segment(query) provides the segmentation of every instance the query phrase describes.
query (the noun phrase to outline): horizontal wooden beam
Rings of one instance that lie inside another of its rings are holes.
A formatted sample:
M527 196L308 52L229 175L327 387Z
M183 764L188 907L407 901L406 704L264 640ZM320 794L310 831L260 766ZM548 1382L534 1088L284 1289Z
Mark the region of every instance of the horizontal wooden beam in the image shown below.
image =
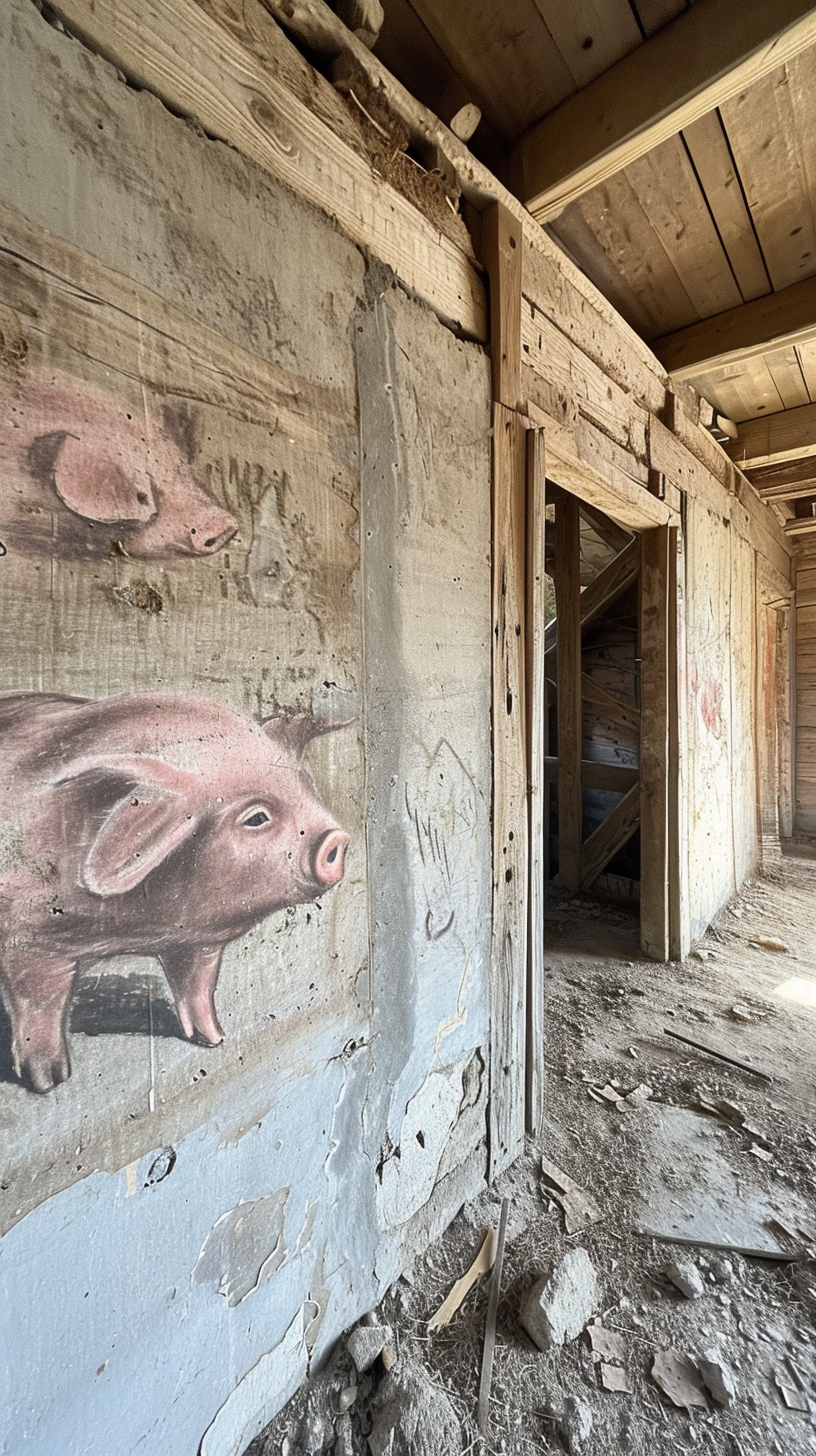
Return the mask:
M806 343L816 338L816 275L775 293L757 299L652 341L652 349L669 372L677 379L690 379L731 364L746 362L777 348Z
M582 759L580 767L581 784L584 788L614 792L625 793L639 781L639 768ZM558 776L559 760L557 756L547 756L544 760L545 780L556 781Z
M557 216L568 204L771 71L777 69L816 41L816 8L807 0L741 0L700 0L538 122L515 144L510 156L511 187L540 222Z
M581 890L589 887L615 855L625 844L640 824L640 786L637 782L625 795L582 846L580 884Z
M803 516L801 517L793 517L785 521L783 528L788 536L793 537L799 537L816 533L816 516Z
M763 500L770 502L782 502L805 498L816 494L816 456L807 456L802 459L763 467L746 472L746 477Z
M726 447L728 455L741 468L816 455L816 404L812 403L762 417L758 417L738 423L739 437Z

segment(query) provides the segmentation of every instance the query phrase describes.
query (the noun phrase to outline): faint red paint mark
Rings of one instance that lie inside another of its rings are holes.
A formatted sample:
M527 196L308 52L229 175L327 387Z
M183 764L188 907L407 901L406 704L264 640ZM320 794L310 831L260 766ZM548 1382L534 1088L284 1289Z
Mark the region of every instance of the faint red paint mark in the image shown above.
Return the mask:
M700 711L707 730L718 739L722 737L723 729L721 684L715 679L709 677L699 696Z

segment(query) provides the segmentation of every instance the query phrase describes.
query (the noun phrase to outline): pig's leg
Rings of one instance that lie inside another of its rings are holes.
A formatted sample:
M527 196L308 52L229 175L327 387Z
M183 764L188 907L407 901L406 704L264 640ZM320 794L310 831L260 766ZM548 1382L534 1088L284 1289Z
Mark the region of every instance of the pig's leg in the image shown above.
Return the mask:
M209 1046L218 1045L223 1039L223 1032L217 1020L214 1003L214 996L224 945L213 947L178 946L161 954L161 960L173 994L180 1023L187 1038Z
M70 1062L67 1041L67 1026L69 999L77 967L77 961L8 950L4 956L0 977L11 1020L13 1037L12 1054L15 1074L39 1093L47 1093L70 1076Z

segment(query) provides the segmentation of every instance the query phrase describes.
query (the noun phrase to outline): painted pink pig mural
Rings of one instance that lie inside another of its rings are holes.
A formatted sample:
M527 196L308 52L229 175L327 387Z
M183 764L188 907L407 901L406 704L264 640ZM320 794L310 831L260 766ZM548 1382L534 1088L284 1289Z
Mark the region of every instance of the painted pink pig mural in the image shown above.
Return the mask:
M201 488L191 471L190 417L180 409L130 411L115 397L81 380L40 373L15 390L0 387L0 533L6 550L74 556L100 555L117 543L127 555L147 559L213 555L229 541L237 529L236 519Z
M211 1046L223 1040L213 1001L223 948L278 908L315 899L342 879L348 837L322 805L300 757L311 738L339 726L305 716L276 718L259 725L207 699L185 695L133 694L96 701L32 692L0 695L0 978L12 1025L14 1070L34 1091L47 1092L71 1074L66 1032L72 987L83 961L129 953L158 956L171 989L184 1036Z

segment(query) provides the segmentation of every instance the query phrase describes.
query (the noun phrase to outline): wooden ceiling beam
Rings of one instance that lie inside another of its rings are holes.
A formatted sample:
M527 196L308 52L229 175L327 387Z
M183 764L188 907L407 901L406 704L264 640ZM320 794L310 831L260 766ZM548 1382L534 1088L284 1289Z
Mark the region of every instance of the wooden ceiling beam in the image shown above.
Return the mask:
M738 426L738 438L727 445L727 452L734 463L742 469L783 461L816 456L816 404L810 404L740 422Z
M746 476L762 498L770 502L780 502L806 498L816 495L816 456L807 456L803 459L767 466L745 472Z
M816 7L808 0L741 0L699 0L691 7L547 115L514 143L509 160L511 188L540 222L553 220L568 204L816 42Z
M804 517L787 519L783 524L783 528L787 536L796 538L816 533L816 516L808 516Z
M666 369L677 379L691 379L732 364L747 362L779 348L805 343L816 339L816 275L777 292L767 295L652 341L650 345Z

